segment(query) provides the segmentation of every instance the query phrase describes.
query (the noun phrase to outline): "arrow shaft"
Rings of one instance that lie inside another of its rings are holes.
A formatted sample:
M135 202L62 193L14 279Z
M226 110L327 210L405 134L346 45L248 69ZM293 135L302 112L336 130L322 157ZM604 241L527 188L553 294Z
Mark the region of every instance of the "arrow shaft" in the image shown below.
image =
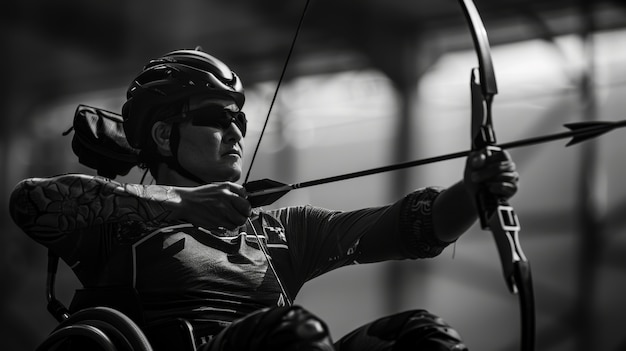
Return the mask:
M282 192L340 181L392 171L414 167L463 157L468 155L470 151L466 150L433 157L385 166L318 179L304 182L289 184L271 188L250 192L248 196L258 196ZM546 135L513 141L495 145L503 149L509 149L532 145L579 136L591 134L600 134L611 130L617 128L626 126L626 120L604 125L599 125Z

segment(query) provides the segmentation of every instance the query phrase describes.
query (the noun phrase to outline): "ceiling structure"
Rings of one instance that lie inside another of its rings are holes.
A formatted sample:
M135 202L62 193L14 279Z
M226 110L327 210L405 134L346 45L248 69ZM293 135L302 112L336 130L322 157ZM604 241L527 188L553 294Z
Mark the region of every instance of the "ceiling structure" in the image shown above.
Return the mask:
M2 15L4 47L9 49L3 58L11 69L6 73L19 72L10 85L51 98L55 96L128 84L128 77L133 76L148 59L178 48L191 48L198 44L230 64L248 84L278 78L304 6L305 1L267 0L261 2L249 0L182 0L175 3L163 0L105 1L66 0L52 2L35 0L26 2L16 1L9 3ZM431 43L428 47L439 52L471 48L472 43L459 4L455 0L314 1L310 4L294 53L292 74L307 74L340 70L357 67L378 66L376 56L395 55L393 49L398 39L414 40ZM585 32L591 18L596 31L626 26L626 9L622 1L524 0L481 0L476 3L486 25L492 45L536 38L550 39L556 35ZM593 16L580 16L591 12Z

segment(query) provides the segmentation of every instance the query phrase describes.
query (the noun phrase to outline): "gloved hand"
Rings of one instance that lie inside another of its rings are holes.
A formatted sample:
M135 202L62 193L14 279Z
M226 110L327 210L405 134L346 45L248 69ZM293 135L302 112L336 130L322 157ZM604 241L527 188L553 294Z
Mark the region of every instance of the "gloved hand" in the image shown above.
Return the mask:
M510 155L507 151L495 146L490 146L481 150L471 152L467 158L464 175L464 183L466 188L472 197L476 197L476 194L480 191L484 191L502 200L509 200L517 191L518 187L519 175Z

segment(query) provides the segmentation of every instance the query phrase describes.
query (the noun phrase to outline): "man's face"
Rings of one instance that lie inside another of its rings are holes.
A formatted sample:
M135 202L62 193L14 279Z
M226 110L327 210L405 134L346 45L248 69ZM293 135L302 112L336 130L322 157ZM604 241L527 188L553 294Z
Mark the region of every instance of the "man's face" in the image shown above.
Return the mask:
M213 123L215 108L209 107L206 113L196 114L193 119L187 119L180 123L180 139L177 157L182 167L206 182L235 181L241 177L243 164L243 138L242 131L232 122L222 126ZM227 110L237 111L238 109L233 100L225 98L191 98L189 105L190 112L211 105L218 105Z

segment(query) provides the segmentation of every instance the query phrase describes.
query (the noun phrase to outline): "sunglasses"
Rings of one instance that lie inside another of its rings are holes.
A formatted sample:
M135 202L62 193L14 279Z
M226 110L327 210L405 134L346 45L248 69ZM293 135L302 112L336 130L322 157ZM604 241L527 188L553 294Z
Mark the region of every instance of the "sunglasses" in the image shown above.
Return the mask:
M201 126L217 128L224 130L228 129L233 122L245 138L247 127L247 120L244 112L240 111L233 111L222 105L208 105L194 110L184 112L180 115L166 119L166 121L180 121L190 119L193 126Z

